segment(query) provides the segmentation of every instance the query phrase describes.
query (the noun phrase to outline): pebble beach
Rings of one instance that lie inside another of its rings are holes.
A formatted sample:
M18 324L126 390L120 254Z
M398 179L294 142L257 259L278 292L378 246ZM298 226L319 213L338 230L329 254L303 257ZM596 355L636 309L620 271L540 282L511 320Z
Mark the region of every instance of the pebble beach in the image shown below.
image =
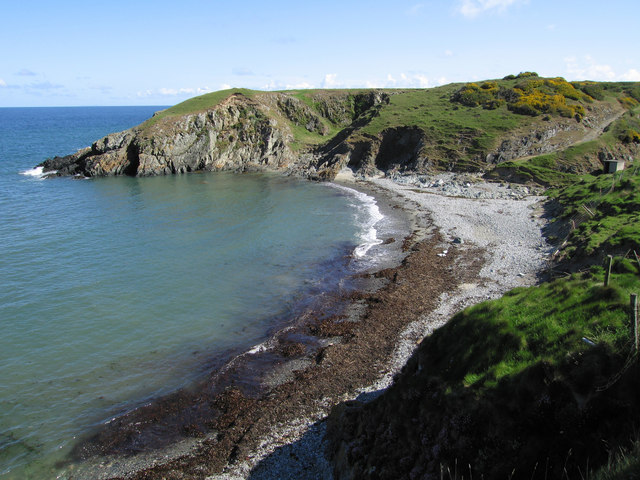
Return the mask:
M413 221L415 241L422 242L438 233L439 241L431 252L438 259L453 258L453 268L463 271L474 261L479 261L477 273L470 278L462 273L451 289L440 293L433 308L406 325L396 339L393 353L378 378L371 384L342 396L342 400L375 398L388 387L421 340L450 319L456 313L469 306L499 297L513 288L535 285L547 267L552 250L543 237L542 230L545 223L542 206L546 198L525 187L505 185L444 174L434 177L379 178L356 184L370 191L390 197L409 213ZM315 415L279 425L265 438L251 458L228 467L223 474L207 477L212 480L269 479L333 479L331 465L323 453L325 449L325 413L318 409Z

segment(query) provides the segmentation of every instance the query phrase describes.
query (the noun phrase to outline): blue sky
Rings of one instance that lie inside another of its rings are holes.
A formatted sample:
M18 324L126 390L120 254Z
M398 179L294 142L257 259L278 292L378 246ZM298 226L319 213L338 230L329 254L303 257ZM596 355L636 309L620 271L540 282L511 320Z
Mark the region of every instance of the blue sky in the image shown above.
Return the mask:
M640 2L636 0L585 1L563 0L428 0L295 2L291 1L117 0L108 2L24 0L20 2L4 2L0 23L0 107L17 106L105 105L172 105L199 94L236 86L264 90L304 88L385 87L431 87L445 83L489 79L530 70L545 76L563 76L569 80L640 81Z

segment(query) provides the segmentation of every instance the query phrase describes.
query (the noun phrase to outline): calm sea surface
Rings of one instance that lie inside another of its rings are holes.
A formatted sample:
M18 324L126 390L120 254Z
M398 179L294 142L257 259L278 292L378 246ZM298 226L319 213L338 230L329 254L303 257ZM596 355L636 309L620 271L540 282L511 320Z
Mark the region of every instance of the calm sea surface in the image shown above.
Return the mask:
M88 429L157 395L172 391L202 375L202 365L218 352L237 352L263 341L275 318L282 318L311 292L333 288L350 269L365 267L377 241L376 229L384 220L372 198L349 189L268 175L198 174L154 178L42 179L30 169L49 156L69 154L109 133L136 125L162 107L84 107L80 108L0 108L0 478L54 478L62 473L53 466ZM360 260L345 265L344 258L357 250Z

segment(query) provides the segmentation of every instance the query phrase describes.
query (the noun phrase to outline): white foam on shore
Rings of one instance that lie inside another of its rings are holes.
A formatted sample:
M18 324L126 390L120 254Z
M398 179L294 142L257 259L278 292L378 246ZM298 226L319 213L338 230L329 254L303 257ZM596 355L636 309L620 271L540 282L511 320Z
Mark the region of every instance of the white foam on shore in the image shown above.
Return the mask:
M40 166L38 166L38 167L20 172L21 176L22 175L38 178L44 178L44 167ZM52 173L55 174L55 172L47 172L47 175Z
M381 244L382 240L377 237L378 230L375 227L384 217L380 211L375 198L357 190L338 184L329 184L333 187L347 192L358 200L358 204L353 204L356 208L356 224L361 228L360 239L361 243L356 247L353 253L356 258L361 258L365 256L372 246Z
M250 354L251 355L267 351L268 347L267 342L263 342L253 347L246 352L246 354Z

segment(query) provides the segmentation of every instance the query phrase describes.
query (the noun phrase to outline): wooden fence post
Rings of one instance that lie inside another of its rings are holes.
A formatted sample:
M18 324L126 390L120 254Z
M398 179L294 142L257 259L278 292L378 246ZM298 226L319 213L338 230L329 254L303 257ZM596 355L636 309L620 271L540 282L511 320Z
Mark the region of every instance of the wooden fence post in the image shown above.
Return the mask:
M638 295L636 293L632 293L630 296L631 315L631 319L634 330L635 348L636 353L640 346L638 318L638 310L637 299Z
M612 264L613 260L613 256L612 255L608 255L608 267L605 276L604 287L609 286Z

